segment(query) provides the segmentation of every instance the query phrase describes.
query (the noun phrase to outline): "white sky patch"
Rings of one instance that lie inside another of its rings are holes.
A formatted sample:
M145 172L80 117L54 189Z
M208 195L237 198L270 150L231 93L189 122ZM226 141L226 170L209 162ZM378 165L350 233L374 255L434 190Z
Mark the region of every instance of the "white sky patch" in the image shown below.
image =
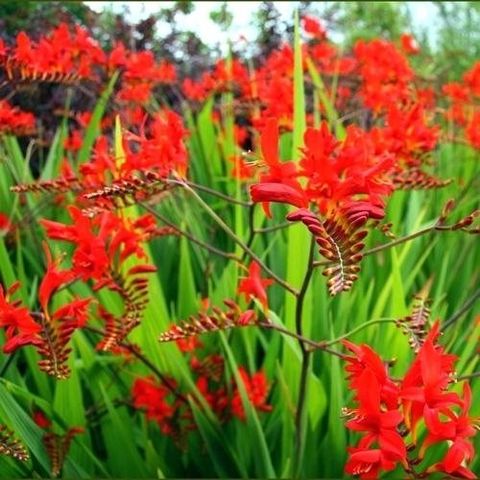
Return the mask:
M192 14L188 15L177 14L177 25L179 30L189 30L195 32L207 46L214 46L218 43L222 52L226 53L228 41L237 42L242 35L250 42L254 40L256 31L252 23L254 14L260 5L260 1L242 1L228 2L228 8L233 16L233 22L228 32L224 32L210 19L209 15L212 10L218 9L222 2L214 1L194 2L194 9ZM112 9L117 13L123 13L124 9L128 7L127 19L133 22L137 22L148 17L149 15L157 13L163 8L171 7L175 2L169 1L127 2L90 2L85 2L93 11L100 12L107 8ZM432 2L407 2L412 18L414 28L425 28L431 40L434 40L433 32L434 22L437 17L436 8ZM288 22L293 22L293 15L297 2L289 1L287 2L274 2L275 6L281 15L281 19ZM157 30L159 36L168 33L168 25ZM338 38L332 38L335 42Z

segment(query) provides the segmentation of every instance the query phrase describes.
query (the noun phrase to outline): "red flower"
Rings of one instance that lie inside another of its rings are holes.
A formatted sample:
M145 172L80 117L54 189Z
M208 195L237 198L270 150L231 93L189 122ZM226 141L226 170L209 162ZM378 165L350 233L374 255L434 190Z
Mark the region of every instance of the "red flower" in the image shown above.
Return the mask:
M274 118L269 118L260 133L261 137L261 147L264 161L267 171L261 175L259 184L251 186L251 193L253 201L258 202L262 202L266 215L271 218L269 206L269 201L287 203L297 206L307 207L307 200L297 179L298 173L294 162L281 162L279 158L278 145L279 136L277 120Z
M362 376L366 370L373 373L380 387L380 392L381 400L386 404L388 409L393 409L398 407L398 398L399 390L397 385L389 378L385 364L375 351L365 344L358 346L346 340L342 342L350 351L354 352L354 356L348 356L344 358L348 363L345 368L348 374L347 378L350 383L350 388L356 392L359 392L364 389L368 390L368 386L364 384L364 380Z
M468 142L476 149L480 149L480 111L476 111L473 115L467 126L465 131Z
M429 469L432 471L438 471L467 478L476 478L474 474L465 467L465 463L473 459L474 455L474 447L467 439L476 435L476 426L480 423L478 418L469 417L468 413L472 403L470 386L464 382L463 395L463 404L459 416L447 409L442 410L442 414L449 418L445 423L440 420L438 411L427 409L425 412L425 421L428 431L428 435L423 444L422 448L422 452L429 446L438 442L449 441L449 448L443 460Z
M360 66L360 75L363 81L360 92L366 106L378 112L394 104L400 104L408 100L411 95L410 83L413 79L414 74L406 59L395 47L391 42L376 39L368 42L358 41L354 47L354 52Z
M51 426L51 422L44 413L40 410L36 410L33 414L33 419L36 424L41 428L43 429L47 429Z
M44 250L47 261L47 269L40 285L38 295L41 307L47 315L48 309L48 304L52 296L58 288L70 282L75 277L72 271L60 271L58 268L60 262L58 261L54 262L50 252L46 243L44 243Z
M243 367L239 367L238 372L240 376L248 397L254 408L258 409L260 411L271 411L272 407L266 403L268 395L268 386L266 377L263 372L258 372L250 377ZM231 405L233 415L242 420L245 420L245 413L241 397L240 392L237 386L233 394Z
M374 140L370 135L357 127L351 126L347 128L347 135L343 142L338 142L324 121L319 129L307 128L304 138L305 145L300 163L301 168L300 175L306 178L307 182L305 190L309 200L317 202L321 212L326 213L345 204L352 205L356 203L367 203L377 207L383 207L383 197L391 193L392 187L387 176L393 165L393 159L391 154L376 151Z
M0 212L0 235L4 234L10 231L11 227L10 219L7 216Z
M202 375L198 379L196 383L196 387L203 396L209 405L212 410L220 417L224 415L226 410L228 406L228 397L225 388L221 387L216 390L212 390L209 384L209 380L206 376Z
M252 201L256 203L263 203L264 209L268 217L271 217L271 212L269 206L269 202L285 203L294 206L301 208L303 207L307 207L308 201L304 194L299 190L287 185L280 183L259 183L261 184L251 185L250 192Z
M414 37L410 34L404 33L401 36L401 43L403 51L408 55L414 55L419 53L420 52L420 48Z
M33 114L23 111L16 107L11 106L6 100L0 100L0 133L12 134L17 136L24 135L30 135L34 133L35 127L35 118Z
M351 447L347 449L350 454L349 458L345 466L345 472L352 475L359 475L361 479L370 480L377 480L379 477L382 471L389 471L394 469L397 463L397 461L389 456L389 454L379 449L351 448Z
M140 378L135 381L132 389L133 405L137 408L146 410L146 417L150 420L157 422L161 430L166 434L171 433L171 428L170 421L174 415L175 409L167 400L169 390L163 386L158 384L150 377L145 378Z
M81 211L77 207L71 206L69 210L70 215L75 223L72 225L67 225L44 219L40 221L46 230L47 236L52 239L70 242L75 244L76 248L72 258L73 265L72 269L75 274L79 276L85 281L91 278L97 280L109 274L107 273L110 260L106 252L105 239L109 232L104 229L100 231L98 236L93 233L94 225L91 220L82 215Z
M266 291L266 287L270 286L274 281L271 279L265 279L261 278L261 269L257 262L252 261L249 267L249 276L242 278L238 288L238 293L243 293L247 302L253 297L257 298L266 310L268 307L268 300Z
M321 40L326 37L326 32L324 28L321 24L319 20L311 16L305 15L302 19L303 28L307 34L308 33L316 38Z
M88 317L88 308L92 300L93 299L88 298L84 299L76 299L66 304L59 308L54 312L52 316L53 320L57 320L66 321L66 320L73 321L75 325L75 328L80 328L84 327L87 321Z
M359 445L363 448L369 448L375 443L379 445L380 450L392 460L406 462L406 448L402 438L396 430L397 425L402 421L402 416L395 405L392 410L387 407L382 400L381 395L381 386L374 372L369 369L365 369L363 373L358 377L358 382L356 386L356 398L358 402L358 408L348 411L348 415L353 415L354 418L348 421L346 427L355 431L366 432Z
M439 322L435 322L411 367L406 374L401 386L400 396L404 412L406 426L411 430L415 442L416 436L416 427L422 416L439 412L454 405L462 406L462 402L458 394L444 391L452 380L453 366L456 359L454 355L445 354L442 347L435 344L439 334Z
M473 95L480 97L480 61L477 61L471 68L471 69L466 72L463 77L465 83L470 90Z
M36 345L38 342L37 334L41 331L41 327L35 321L30 314L27 308L21 307L19 301L11 301L10 298L19 287L19 283L14 283L7 291L5 296L2 286L0 284L0 328L5 328L6 338L6 342L2 350L6 353L10 353L22 346L27 345Z

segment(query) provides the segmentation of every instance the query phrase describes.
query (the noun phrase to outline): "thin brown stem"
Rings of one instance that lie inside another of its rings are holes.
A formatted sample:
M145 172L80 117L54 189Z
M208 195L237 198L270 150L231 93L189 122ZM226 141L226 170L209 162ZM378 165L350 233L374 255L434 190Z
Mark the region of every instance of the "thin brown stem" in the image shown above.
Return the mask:
M321 350L343 359L346 356L332 349L328 348L326 342L317 342L298 334L278 325L269 321L267 322L260 322L258 325L263 328L274 330L284 335L289 336L310 347L310 352L316 350Z
M460 376L457 377L457 381L464 381L469 380L473 378L477 378L480 377L480 371L475 371L477 372L473 372L473 373Z
M201 191L208 194L224 200L230 203L235 204L241 205L247 207L251 206L253 203L234 198L210 188L206 186L182 179L183 180L170 179L166 179L165 183L183 187L186 185L196 190Z
M246 244L249 249L252 245L255 237L256 231L254 227L255 211L255 204L252 204L249 208L248 220L249 234ZM244 249L244 252L242 256L242 261L245 261L247 255L248 255L246 251Z
M470 309L480 297L480 289L477 289L471 297L469 297L462 307L449 318L442 326L443 331L452 325L460 318L466 313L470 310Z
M274 226L261 228L254 229L255 233L267 233L276 231L287 228L295 224L292 222L285 222Z
M175 397L183 402L188 403L188 399L184 395L177 391L175 387L167 377L146 357L129 343L122 342L118 345L126 349L142 363L153 372L162 383ZM101 330L94 327L87 326L83 328L99 335L105 336L105 332Z
M233 253L225 252L210 245L197 238L188 232L183 230L165 217L159 213L152 207L142 202L139 202L139 205L151 213L153 216L166 225L172 228L179 234L184 236L192 242L203 248L211 253L240 263L242 262L241 258L237 256Z
M298 341L302 352L302 361L297 405L295 421L295 452L293 468L293 472L295 476L300 475L302 468L305 443L305 409L308 385L308 374L310 366L310 361L311 353L306 347L302 341ZM310 245L306 273L296 300L295 320L296 334L303 337L303 311L305 298L314 269L313 265L316 241L312 235Z
M216 222L232 239L236 243L254 260L255 260L262 269L266 273L277 283L294 296L298 296L298 291L291 285L276 274L255 254L251 248L242 241L231 229L210 207L195 191L186 184L185 187L191 193L207 212Z

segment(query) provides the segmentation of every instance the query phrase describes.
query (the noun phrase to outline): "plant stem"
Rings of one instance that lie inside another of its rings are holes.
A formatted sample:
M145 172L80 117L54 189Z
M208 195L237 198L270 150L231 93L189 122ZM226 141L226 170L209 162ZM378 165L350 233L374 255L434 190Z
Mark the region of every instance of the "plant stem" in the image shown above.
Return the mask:
M183 402L188 403L188 399L182 394L177 391L174 386L170 381L151 361L129 343L121 342L118 345L126 349L134 356L153 372L158 378L165 386L175 397ZM93 327L86 326L84 329L103 336L106 334L101 330Z
M296 339L300 342L311 347L310 351L317 350L321 350L336 356L343 359L345 356L339 352L328 348L325 342L317 342L297 334L285 328L268 321L269 322L260 322L258 325L263 328L275 330L284 335L289 336Z
M446 330L446 329L452 325L464 314L471 308L480 296L480 289L477 289L474 293L457 312L456 312L444 323L442 327L442 331Z
M480 371L476 371L471 374L464 375L457 377L457 381L463 381L468 380L474 378L480 377Z
M303 342L299 340L299 344L302 352L302 362L295 422L295 453L293 465L294 478L300 475L302 467L305 445L305 410L308 382L308 374L310 366L310 359L311 351L307 349ZM310 248L305 276L296 300L295 319L296 332L298 336L303 336L303 310L305 297L314 269L313 263L316 243L313 235L310 244Z
M350 331L336 338L325 343L326 346L330 346L335 344L364 329L370 326L375 324L386 323L397 323L397 320L393 318L381 318L379 319L371 320L366 322L362 324Z
M309 352L317 350L321 350L339 357L341 358L345 358L345 356L339 352L330 349L329 347L354 334L372 325L383 323L396 323L396 319L392 318L381 318L379 319L371 320L336 338L328 341L315 341L287 329L270 321L264 322L257 324L261 327L278 331L278 332L296 339L305 346L309 347Z
M254 205L250 202L244 201L234 198L203 185L198 184L193 182L182 179L183 180L170 179L166 179L165 183L183 187L187 186L192 188L222 199L230 203L241 205L247 207Z
M139 202L139 205L148 211L159 220L163 223L172 228L181 235L185 236L188 239L213 254L241 263L241 259L233 253L225 252L210 245L197 238L188 232L180 228L172 222L159 213L152 207L142 202Z
M252 246L255 235L257 233L254 227L255 211L255 204L252 204L249 208L248 220L249 232L249 236L246 243L247 247L251 247ZM244 262L246 258L247 254L247 253L244 249L244 252L242 256L242 262Z
M280 224L269 227L259 228L255 229L255 233L267 233L287 228L294 225L294 222L285 222Z
M216 222L233 240L236 243L253 259L257 262L262 269L273 279L287 291L296 296L298 295L298 291L287 282L281 278L276 274L252 251L250 247L243 242L230 228L211 208L189 185L185 183L184 186L196 199Z

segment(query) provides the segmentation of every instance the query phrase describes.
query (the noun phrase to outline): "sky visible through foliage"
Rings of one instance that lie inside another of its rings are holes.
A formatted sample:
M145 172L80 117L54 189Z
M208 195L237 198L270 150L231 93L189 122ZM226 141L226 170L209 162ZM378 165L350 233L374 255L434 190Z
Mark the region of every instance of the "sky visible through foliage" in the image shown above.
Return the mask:
M228 39L235 41L242 36L250 40L254 38L255 28L252 24L252 16L262 2L254 1L247 1L227 2L229 11L233 14L233 21L228 33L223 32L220 27L211 21L209 15L211 11L217 9L222 2L209 1L201 2L193 2L195 6L194 14L178 17L179 24L177 28L195 31L202 39L206 43L211 46L220 43L221 50L224 51L222 44L226 45ZM106 9L111 9L115 12L125 12L130 21L137 22L158 11L162 8L173 6L174 2L165 1L137 2L98 2L84 2L94 11L101 12ZM437 16L437 12L433 2L406 2L412 19L413 27L417 29L425 29L431 41L435 40L435 23ZM298 2L273 2L281 15L281 20L290 21L293 17L293 13ZM336 41L341 41L341 38L332 38ZM163 31L158 31L160 36Z

